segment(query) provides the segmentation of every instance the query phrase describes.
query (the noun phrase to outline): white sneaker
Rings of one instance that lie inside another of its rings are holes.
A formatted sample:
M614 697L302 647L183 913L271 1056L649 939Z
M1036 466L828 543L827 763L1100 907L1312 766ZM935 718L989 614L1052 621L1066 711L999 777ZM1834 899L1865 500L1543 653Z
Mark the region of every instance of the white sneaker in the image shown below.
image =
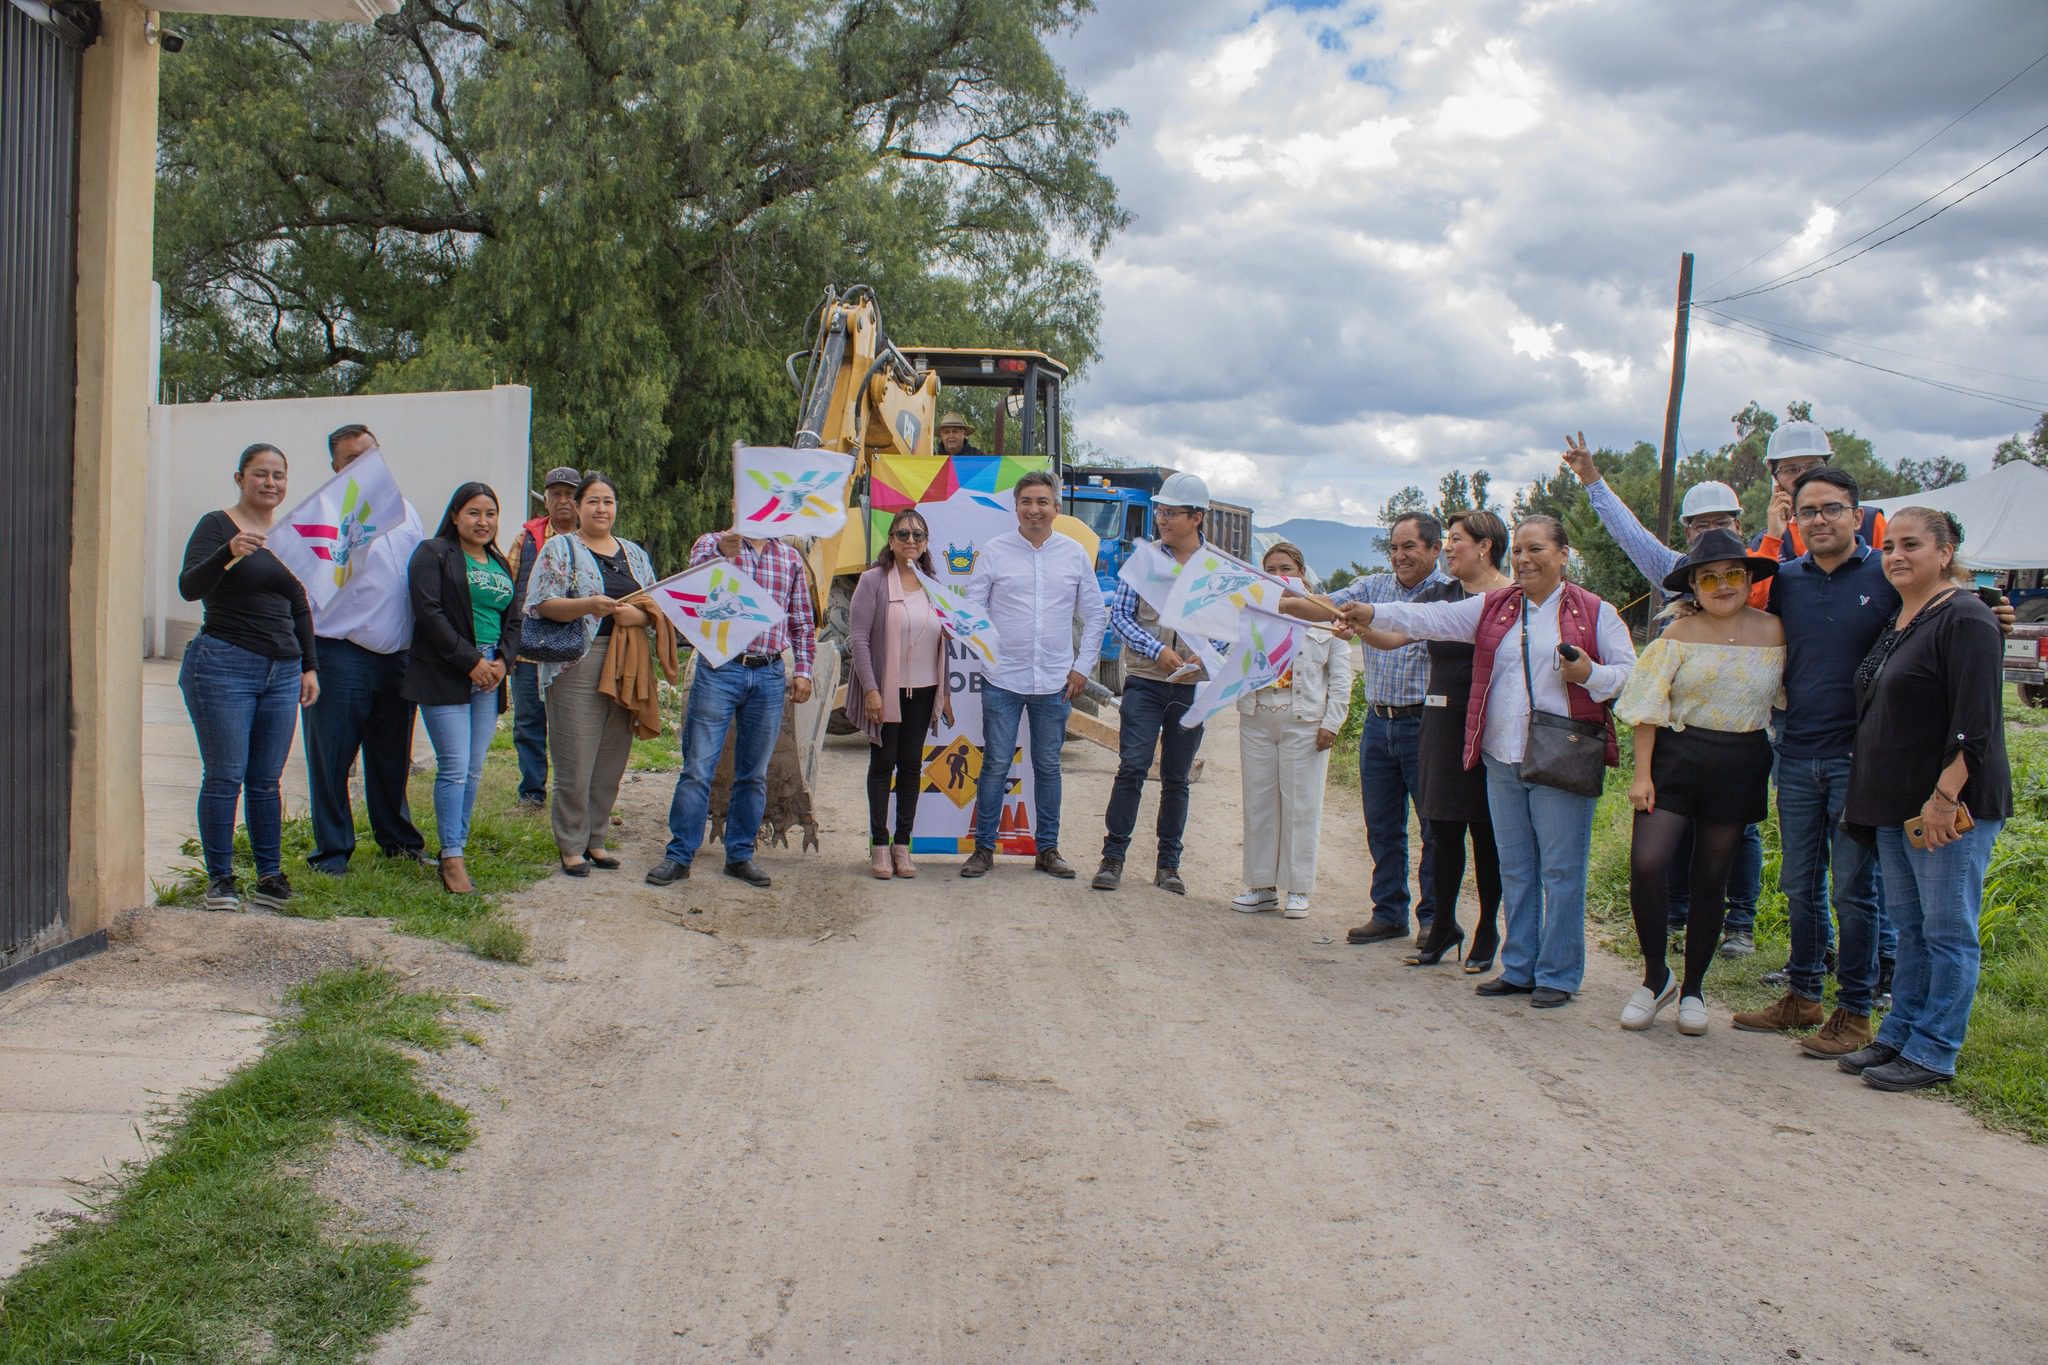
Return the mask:
M1277 889L1272 887L1250 889L1233 898L1232 907L1242 913L1260 913L1278 909Z
M1304 893L1292 892L1287 895L1283 918L1296 919L1306 917L1309 909L1309 897Z
M1678 984L1675 974L1667 977L1666 985L1658 992L1653 993L1647 986L1638 986L1624 1006L1620 1018L1621 1028L1632 1031L1640 1031L1648 1029L1662 1010L1677 996Z
M1677 1027L1680 1033L1689 1036L1704 1036L1708 1031L1708 1013L1702 998L1695 996L1686 996L1681 999L1678 1006Z

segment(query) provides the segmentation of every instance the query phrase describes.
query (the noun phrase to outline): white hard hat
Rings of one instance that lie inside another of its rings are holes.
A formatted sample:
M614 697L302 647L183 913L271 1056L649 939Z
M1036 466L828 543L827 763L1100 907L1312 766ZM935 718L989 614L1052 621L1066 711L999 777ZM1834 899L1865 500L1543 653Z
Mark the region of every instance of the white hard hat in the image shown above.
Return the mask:
M1205 481L1195 474L1176 471L1165 478L1159 491L1151 500L1155 506L1172 506L1208 510L1210 506L1210 496Z
M1680 513L1680 521L1688 521L1698 515L1725 513L1739 515L1741 511L1740 503L1733 489L1727 484L1717 481L1704 481L1692 486L1685 494Z
M1831 460L1832 451L1826 432L1815 423L1808 421L1794 421L1777 428L1770 437L1767 445L1766 462L1772 463L1789 458L1818 458L1824 461Z

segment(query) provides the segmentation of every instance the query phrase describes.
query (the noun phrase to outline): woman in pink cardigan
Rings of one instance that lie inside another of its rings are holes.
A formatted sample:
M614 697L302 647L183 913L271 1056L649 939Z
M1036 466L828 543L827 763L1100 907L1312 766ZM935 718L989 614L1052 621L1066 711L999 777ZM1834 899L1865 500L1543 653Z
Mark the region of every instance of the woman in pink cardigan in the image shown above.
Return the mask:
M849 720L864 729L872 746L867 782L870 814L872 875L879 879L916 876L910 849L927 733L936 731L938 720L953 724L944 629L913 570L935 577L926 521L915 509L905 509L894 516L885 545L855 587L850 610L849 647L853 679L844 704ZM892 779L897 796L893 844L887 816Z

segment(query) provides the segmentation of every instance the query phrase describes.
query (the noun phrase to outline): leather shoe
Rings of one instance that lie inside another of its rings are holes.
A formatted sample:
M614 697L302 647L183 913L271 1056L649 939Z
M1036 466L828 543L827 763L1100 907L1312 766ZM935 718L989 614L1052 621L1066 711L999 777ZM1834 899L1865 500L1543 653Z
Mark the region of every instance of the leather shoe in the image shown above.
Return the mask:
M1074 868L1064 860L1056 847L1049 847L1039 851L1036 855L1034 864L1036 869L1060 879L1073 879L1076 875Z
M1569 1002L1572 998L1572 993L1556 988L1538 986L1531 993L1531 1007L1536 1008L1556 1008Z
M764 888L771 886L771 877L756 866L751 860L739 862L726 862L723 869L725 875L742 880L755 887Z
M1951 1075L1939 1072L1910 1061L1901 1056L1887 1063L1865 1068L1860 1075L1864 1083L1879 1090L1896 1092L1921 1089L1954 1080Z
M1347 942L1356 945L1367 944L1405 938L1408 932L1407 927L1374 918L1364 925L1352 928L1347 934Z
M1475 988L1475 994L1487 997L1501 997L1522 994L1533 994L1536 988L1531 985L1524 985L1510 982L1502 975L1478 984Z
M1109 891L1119 889L1124 863L1121 859L1110 859L1104 858L1091 882L1092 889Z
M688 879L690 871L689 865L665 858L648 871L645 877L646 884L658 886L667 886L676 881Z
M1176 868L1160 867L1155 870L1155 886L1176 895L1186 896L1186 887Z
M960 868L959 877L972 879L985 876L993 867L995 855L994 848L986 846L977 846Z
M1836 1059L1838 1068L1851 1075L1860 1075L1867 1069L1886 1065L1898 1058L1900 1054L1897 1048L1874 1041L1867 1046Z

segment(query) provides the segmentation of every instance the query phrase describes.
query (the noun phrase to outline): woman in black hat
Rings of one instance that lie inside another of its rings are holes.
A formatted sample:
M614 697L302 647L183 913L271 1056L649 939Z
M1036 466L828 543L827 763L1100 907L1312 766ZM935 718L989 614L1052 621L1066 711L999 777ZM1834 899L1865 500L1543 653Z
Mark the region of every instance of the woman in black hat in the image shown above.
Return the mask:
M1702 982L1719 942L1729 868L1746 825L1766 818L1771 754L1766 728L1773 705L1783 706L1784 633L1779 618L1748 606L1751 585L1777 572L1775 559L1749 553L1734 532L1716 529L1703 533L1663 582L1667 591L1690 594L1697 610L1681 617L1645 649L1615 706L1616 720L1634 726L1635 774L1629 793L1634 812L1631 860L1631 908L1645 963L1644 980L1621 1011L1622 1028L1644 1031L1675 997L1679 1001L1678 1030L1693 1037L1707 1032ZM1694 831L1683 980L1675 979L1667 963L1667 872L1688 824Z

